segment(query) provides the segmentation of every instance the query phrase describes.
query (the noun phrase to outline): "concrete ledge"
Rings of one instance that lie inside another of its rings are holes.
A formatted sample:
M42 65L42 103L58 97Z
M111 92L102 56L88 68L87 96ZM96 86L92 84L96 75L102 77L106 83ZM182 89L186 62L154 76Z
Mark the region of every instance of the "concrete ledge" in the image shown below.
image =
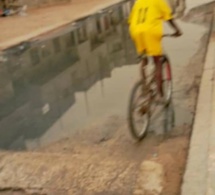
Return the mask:
M214 90L215 56L215 41L212 33L209 41L208 50L204 67L200 88L198 100L197 105L196 114L194 122L193 131L190 145L190 149L188 159L187 166L182 187L182 195L215 195L215 140L215 121L212 120L215 118L215 94Z
M17 0L13 3L9 5L27 5L29 10L29 8L31 9L40 8L46 6L50 6L60 4L73 2L75 0ZM4 2L0 1L0 8L2 8L3 3Z

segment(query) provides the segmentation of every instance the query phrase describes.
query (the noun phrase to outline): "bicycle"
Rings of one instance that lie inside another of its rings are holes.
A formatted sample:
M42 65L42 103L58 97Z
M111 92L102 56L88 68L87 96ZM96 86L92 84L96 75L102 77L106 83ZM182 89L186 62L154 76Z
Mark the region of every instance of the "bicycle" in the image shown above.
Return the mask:
M171 67L169 59L167 55L163 55L160 59L160 63L162 64L162 69L160 70L161 78L158 80L155 73L155 69L147 78L143 78L135 84L132 90L129 102L128 113L128 119L129 127L131 134L135 139L139 141L145 138L147 134L150 122L152 115L158 104L162 104L162 105L165 110L166 117L165 118L164 125L165 131L168 131L174 127L174 111L172 108L172 78ZM141 128L139 133L138 131L137 122L142 122ZM139 115L139 120L135 122L135 117L133 114ZM162 101L157 100L158 96L162 96ZM165 35L162 37L172 37L172 35ZM147 57L141 60L146 60ZM159 89L158 85L162 87ZM154 66L155 68L155 63ZM136 98L137 95L137 100Z

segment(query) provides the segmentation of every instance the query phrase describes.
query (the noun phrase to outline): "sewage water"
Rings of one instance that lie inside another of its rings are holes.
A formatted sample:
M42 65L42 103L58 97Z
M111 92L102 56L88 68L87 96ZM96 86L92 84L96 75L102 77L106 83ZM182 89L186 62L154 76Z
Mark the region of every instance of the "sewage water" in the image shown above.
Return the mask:
M0 149L28 150L55 141L67 136L70 136L80 129L102 117L116 114L125 115L128 95L133 80L138 78L137 65L133 65L136 59L136 54L133 45L130 40L127 29L126 20L131 6L131 2L123 2L105 10L101 13L90 16L65 27L50 34L39 37L34 41L23 43L5 51L5 62L1 63L0 74L1 81L0 88Z

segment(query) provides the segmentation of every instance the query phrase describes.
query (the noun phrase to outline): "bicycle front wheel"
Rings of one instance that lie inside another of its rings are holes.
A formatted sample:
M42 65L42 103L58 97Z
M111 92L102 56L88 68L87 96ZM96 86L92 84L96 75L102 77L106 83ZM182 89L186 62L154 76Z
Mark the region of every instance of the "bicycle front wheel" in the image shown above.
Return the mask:
M128 117L129 129L133 138L134 138L139 141L143 139L147 134L148 126L149 128L150 116L150 94L149 94L146 92L144 92L143 87L142 81L138 81L134 86L131 93L128 110Z

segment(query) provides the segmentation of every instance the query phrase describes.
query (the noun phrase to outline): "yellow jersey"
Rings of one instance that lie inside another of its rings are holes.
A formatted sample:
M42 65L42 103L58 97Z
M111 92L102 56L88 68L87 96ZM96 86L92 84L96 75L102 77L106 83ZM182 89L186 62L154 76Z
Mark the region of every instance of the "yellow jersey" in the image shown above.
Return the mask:
M167 0L136 0L136 1L131 11L129 18L130 32L131 34L135 34L139 32L144 32L162 36L163 32L163 21L165 21L169 20L173 18L171 9L166 1Z

